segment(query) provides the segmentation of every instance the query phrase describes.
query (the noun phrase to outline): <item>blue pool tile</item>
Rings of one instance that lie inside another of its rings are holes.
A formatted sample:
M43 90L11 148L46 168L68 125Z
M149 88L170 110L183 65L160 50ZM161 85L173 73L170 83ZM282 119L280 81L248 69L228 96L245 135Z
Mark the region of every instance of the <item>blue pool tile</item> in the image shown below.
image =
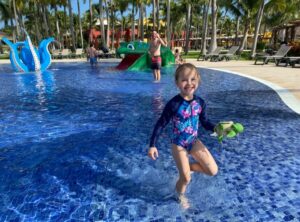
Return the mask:
M300 117L288 108L274 91L258 82L239 76L205 69L201 69L203 83L197 93L206 100L209 116L215 123L221 120L232 120L243 123L246 131L237 138L225 140L221 145L204 130L200 129L200 138L214 156L219 167L219 174L213 178L195 173L186 193L192 204L192 208L184 212L176 201L163 199L173 192L178 175L170 150L171 124L165 129L158 142L159 158L155 162L147 158L148 141L155 123L167 101L178 93L173 80L175 68L163 69L162 83L153 84L150 72L135 72L114 70L115 63L102 63L98 69L91 69L86 63L67 63L54 65L47 71L39 74L31 73L18 74L9 72L9 67L5 65L0 66L0 129L0 221L77 221L165 221L229 222L242 221L299 221L300 214L299 177L300 162L298 157L300 144L299 132L295 129L300 129Z

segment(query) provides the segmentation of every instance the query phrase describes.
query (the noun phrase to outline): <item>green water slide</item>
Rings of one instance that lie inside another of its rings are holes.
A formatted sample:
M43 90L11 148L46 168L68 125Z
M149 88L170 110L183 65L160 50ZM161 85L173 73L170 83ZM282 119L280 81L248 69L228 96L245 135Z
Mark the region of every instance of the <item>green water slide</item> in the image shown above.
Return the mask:
M119 69L127 69L133 71L137 71L149 69L151 68L151 58L148 52L149 47L149 43L139 42L133 42L127 43L123 42L117 51L117 55L124 55L123 59L117 67ZM172 65L175 63L175 58L172 52L168 47L163 47L162 45L161 49L162 65L163 67L167 66Z

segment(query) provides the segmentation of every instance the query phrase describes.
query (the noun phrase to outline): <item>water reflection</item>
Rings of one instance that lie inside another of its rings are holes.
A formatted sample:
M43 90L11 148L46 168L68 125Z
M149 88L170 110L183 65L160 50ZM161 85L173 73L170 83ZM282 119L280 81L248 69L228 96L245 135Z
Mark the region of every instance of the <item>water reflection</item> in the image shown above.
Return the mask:
M16 75L17 87L18 91L17 95L23 102L26 101L36 102L41 105L45 105L53 96L57 89L55 82L55 77L53 72L47 70L43 72L28 73L24 73L19 75Z

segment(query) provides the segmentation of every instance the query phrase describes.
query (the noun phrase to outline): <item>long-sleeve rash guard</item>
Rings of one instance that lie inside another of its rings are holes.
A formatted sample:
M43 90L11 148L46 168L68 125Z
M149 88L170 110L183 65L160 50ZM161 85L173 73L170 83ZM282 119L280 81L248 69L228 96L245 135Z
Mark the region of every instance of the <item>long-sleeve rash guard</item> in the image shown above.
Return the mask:
M190 150L194 142L196 141L198 133L199 121L203 127L207 130L213 131L215 126L208 118L206 112L206 105L205 101L201 98L195 95L192 100L188 101L184 99L179 95L175 95L166 105L164 109L162 114L156 124L151 137L150 142L150 147L155 147L159 136L161 132L169 122L172 118L173 126L173 130L172 143L179 145L189 150Z

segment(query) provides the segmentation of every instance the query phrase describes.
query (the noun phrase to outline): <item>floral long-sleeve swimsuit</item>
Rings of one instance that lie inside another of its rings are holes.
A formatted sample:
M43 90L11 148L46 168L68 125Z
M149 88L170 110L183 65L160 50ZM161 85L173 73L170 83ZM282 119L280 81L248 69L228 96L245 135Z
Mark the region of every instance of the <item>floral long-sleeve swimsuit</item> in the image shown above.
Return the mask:
M155 145L161 132L168 123L172 118L173 126L173 130L172 143L182 147L190 151L193 145L198 138L198 134L199 120L203 127L207 130L213 131L215 125L209 121L206 112L206 104L203 99L198 96L194 95L193 99L189 101L184 99L179 95L175 95L167 104L161 116L157 122L153 131L150 141L150 147L156 146Z

